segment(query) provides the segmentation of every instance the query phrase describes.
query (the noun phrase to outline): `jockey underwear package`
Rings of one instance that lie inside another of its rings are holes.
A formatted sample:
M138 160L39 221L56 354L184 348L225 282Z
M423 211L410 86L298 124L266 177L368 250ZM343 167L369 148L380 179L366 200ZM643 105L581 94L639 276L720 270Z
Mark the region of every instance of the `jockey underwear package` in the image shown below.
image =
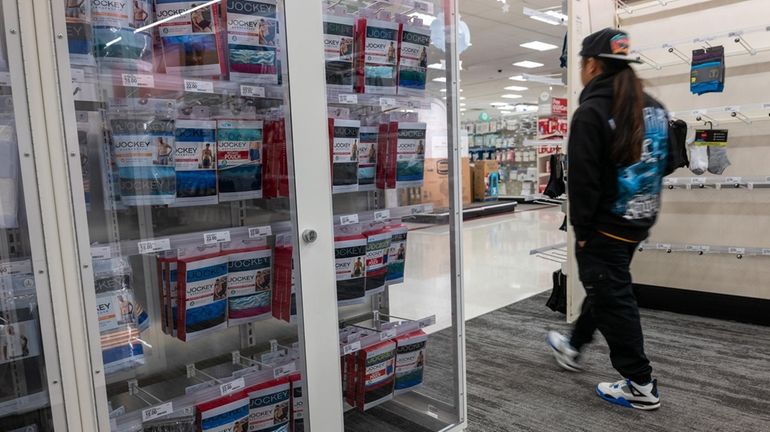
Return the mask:
M221 252L219 245L215 245L184 248L180 248L178 252L178 264L177 268L178 312L177 337L183 341L193 340L200 337L217 332L227 327L227 285L229 256Z
M374 222L367 225L363 234L366 238L367 243L366 258L366 274L365 289L367 294L371 294L383 292L385 288L386 276L388 268L387 262L392 234L385 224L381 222Z
M217 182L216 159L217 153L216 130L216 122L203 120L176 120L175 139L176 195L175 206L216 204L218 200L217 195Z
M377 156L378 136L379 128L375 126L362 126L360 129L358 149L358 191L368 191L375 190L376 171L377 163Z
M356 408L362 412L392 399L395 379L395 363L396 343L388 340L363 349L357 352L356 367Z
M329 119L329 126L332 179L332 193L350 192L358 190L358 157L360 121L356 120L332 119Z
M395 365L396 369L395 375L394 396L414 390L423 384L423 375L425 363L427 336L422 330L417 331L399 336L394 340L397 344Z
M431 37L431 31L429 27L419 24L403 23L400 34L398 68L398 94L403 95L424 96L426 87L428 60L428 53Z
M227 0L226 16L229 71L231 81L250 82L265 84L278 84L278 55L277 51L278 43L278 24L275 0Z
M83 0L65 0L65 6L67 37L68 44L69 58L71 64L81 66L95 66L95 60L93 52L93 36L91 6L91 1Z
M355 19L351 16L344 16L324 15L324 44L326 81L327 89L341 93L353 93L355 73L353 65L354 55Z
M213 400L196 405L196 421L198 424L198 431L205 432L223 432L246 431L248 427L250 413L248 395L244 392L238 392L225 396Z
M400 27L398 23L364 17L359 17L357 21L356 34L356 71L357 79L356 88L358 93L393 95L397 94L397 48L399 41Z
M232 242L222 246L223 252L228 252L228 277L227 281L228 299L228 326L234 326L245 323L268 318L272 316L272 292L271 279L272 250L265 244L258 246L248 246Z
M367 250L367 240L361 233L361 226L356 224L335 227L335 262L337 286L337 306L341 306L364 303L366 291L365 284L365 266Z
M418 187L422 186L424 177L425 144L426 142L426 123L399 122L395 125L391 123L390 130L391 134L390 151L395 150L395 188ZM396 139L395 149L392 142L392 139Z
M274 258L274 272L272 310L273 317L290 323L291 317L291 293L293 292L295 283L294 277L293 258L293 248L291 244L287 239L277 235Z
M253 432L277 432L288 431L290 427L291 413L291 384L288 377L281 377L283 378L274 379L264 383L253 386L243 391L248 394L249 400L249 422L248 431Z
M408 229L404 224L398 222L390 225L389 229L391 236L391 242L388 254L387 265L388 268L386 278L386 284L402 283L404 279L404 275L406 252Z
M153 70L153 38L151 32L136 32L132 27L118 27L93 24L93 41L95 57L100 68L115 69L134 71L149 72Z
M259 120L217 120L218 176L219 202L247 199L262 198L262 172L263 122Z

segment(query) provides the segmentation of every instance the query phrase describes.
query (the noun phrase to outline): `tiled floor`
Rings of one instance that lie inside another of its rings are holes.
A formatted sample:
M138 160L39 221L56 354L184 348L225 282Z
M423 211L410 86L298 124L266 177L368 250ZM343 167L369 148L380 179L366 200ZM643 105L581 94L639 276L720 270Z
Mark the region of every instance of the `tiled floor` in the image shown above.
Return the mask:
M529 250L565 241L566 234L558 229L564 219L559 207L537 210L527 211L523 209L511 214L466 222L464 228L465 316L470 319L511 304L551 288L551 273L559 268L559 264L530 256ZM408 243L406 277L406 283L390 288L391 315L407 318L420 318L436 314L438 324L429 329L435 331L451 326L451 296L449 280L449 239L447 225L410 231Z

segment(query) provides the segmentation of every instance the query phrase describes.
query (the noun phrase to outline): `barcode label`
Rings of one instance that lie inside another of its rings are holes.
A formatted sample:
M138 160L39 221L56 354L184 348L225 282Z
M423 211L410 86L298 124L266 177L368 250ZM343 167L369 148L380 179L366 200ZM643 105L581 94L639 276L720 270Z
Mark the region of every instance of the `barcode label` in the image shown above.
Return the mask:
M132 87L154 87L154 76L150 75L139 74L123 73L122 78L123 86Z
M112 248L108 246L101 247L91 247L91 253L92 259L111 259L111 254Z
M339 98L339 103L344 104L358 104L358 98L356 94L341 94L337 97Z
M353 214L349 215L345 215L340 217L340 224L344 226L345 225L355 224L359 223L359 219L358 214Z
M266 237L272 235L272 230L270 226L265 226L261 227L249 228L249 237L252 238L257 238Z
M159 252L169 250L170 248L170 239L160 239L156 240L150 240L138 242L138 248L139 254L146 254Z
M360 340L355 342L351 343L343 347L343 355L348 355L356 352L360 350L361 348L361 344Z
M224 384L220 385L220 392L222 396L224 396L232 393L245 387L245 381L243 377L237 379Z
M678 184L678 179L676 178L664 178L664 185L668 186L670 185L674 185Z
M188 92L199 93L213 93L213 82L209 81L197 80L192 80L184 79L184 91Z
M230 242L230 231L220 231L218 232L212 232L204 234L204 245L208 245L225 242Z
M240 85L241 96L248 97L254 97L265 98L265 88L263 87L248 85Z
M146 409L142 411L142 421L145 422L173 413L173 405L171 401L166 403L152 407Z
M745 254L746 250L745 248L731 247L727 250L732 254Z
M395 98L383 97L379 99L381 108L386 109L388 109L396 107L397 105Z
M395 338L397 334L396 329L389 329L382 331L380 334L380 339L381 341L390 340Z
M273 369L274 377L275 378L279 378L288 375L293 372L296 371L296 367L295 362L292 362L287 364Z
M383 211L378 211L374 213L374 218L375 222L389 221L390 217L390 211L388 210L381 210Z

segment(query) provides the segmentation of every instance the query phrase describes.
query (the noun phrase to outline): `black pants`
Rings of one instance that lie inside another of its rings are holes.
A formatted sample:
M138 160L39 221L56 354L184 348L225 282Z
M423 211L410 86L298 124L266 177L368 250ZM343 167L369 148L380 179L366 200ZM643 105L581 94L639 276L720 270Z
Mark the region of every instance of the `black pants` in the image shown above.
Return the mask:
M583 284L587 294L583 304L581 315L575 325L571 338L571 345L579 351L585 345L592 341L594 333L598 329L606 339L610 349L610 356L613 367L624 377L630 379L639 384L645 384L651 381L652 369L644 351L644 343L638 306L633 290L630 269L631 260L638 245L616 240L597 233L583 248L577 247L576 252L580 279Z

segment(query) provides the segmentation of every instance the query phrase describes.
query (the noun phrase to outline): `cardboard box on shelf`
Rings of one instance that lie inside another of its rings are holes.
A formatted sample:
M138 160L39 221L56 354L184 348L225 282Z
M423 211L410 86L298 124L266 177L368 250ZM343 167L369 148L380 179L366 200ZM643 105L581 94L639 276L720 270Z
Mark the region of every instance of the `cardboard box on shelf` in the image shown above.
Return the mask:
M448 181L449 163L448 159L425 159L425 169L424 180L422 188L422 203L432 203L435 208L445 208L449 206L448 185ZM463 204L467 205L471 203L472 188L470 164L469 158L461 158L463 188L462 186L463 198Z
M473 196L475 201L490 201L497 200L499 188L499 163L495 160L475 161L474 169Z

